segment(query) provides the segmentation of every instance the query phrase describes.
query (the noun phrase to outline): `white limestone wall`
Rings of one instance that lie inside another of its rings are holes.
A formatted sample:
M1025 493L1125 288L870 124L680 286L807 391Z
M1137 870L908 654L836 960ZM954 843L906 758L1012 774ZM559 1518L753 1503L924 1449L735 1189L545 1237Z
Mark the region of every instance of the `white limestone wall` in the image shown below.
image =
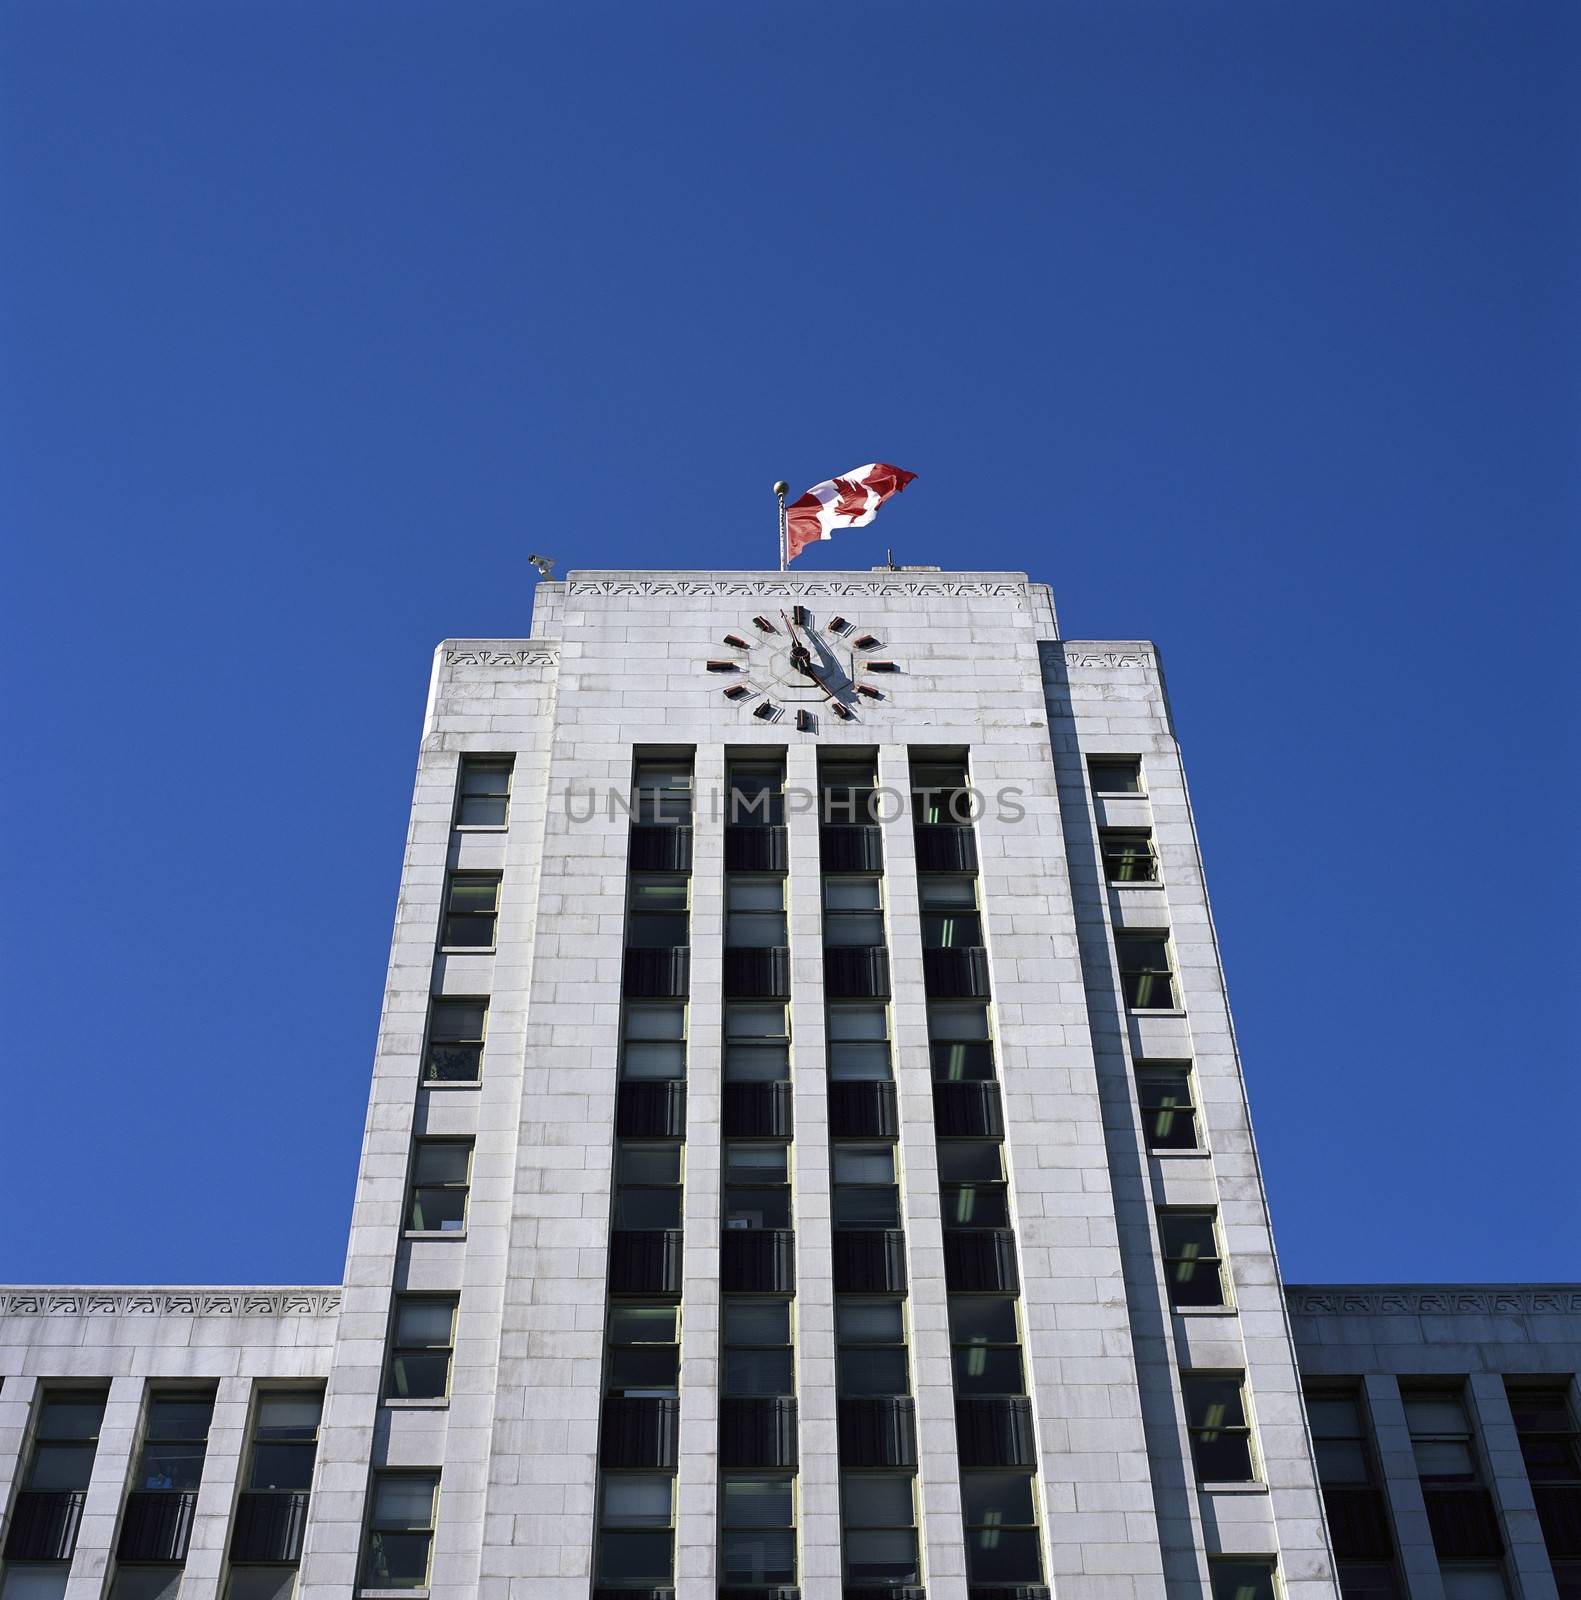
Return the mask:
M517 1165L528 977L532 955L547 753L555 688L555 652L520 641L451 640L437 650L419 758L347 1258L345 1298L329 1387L299 1592L304 1600L342 1600L358 1586L370 1474L381 1467L437 1468L441 1476L430 1594L460 1598L477 1594L489 1459L492 1454ZM393 1294L409 1289L460 1293L451 1396L432 1405L390 1404L382 1399ZM454 1237L406 1239L404 1220L413 1137L423 1135L473 1136L475 1150L467 1229ZM449 994L491 997L480 1084L425 1087L419 1078L430 997ZM446 876L451 869L503 871L497 940L494 952L439 953L440 916ZM452 825L459 765L463 754L515 755L508 828L497 831L456 831Z
M1132 1333L1135 1341L1165 1569L1171 1592L1196 1594L1207 1580L1207 1556L1277 1554L1282 1585L1293 1600L1332 1600L1334 1576L1272 1235L1182 764L1157 655L1146 642L1068 642L1043 646L1044 675L1086 982L1089 1020L1103 1102L1103 1128L1114 1187ZM1188 1370L1244 1370L1259 1482L1253 1485L1199 1487L1192 1466L1177 1373ZM1179 1205L1216 1207L1233 1303L1221 1309L1172 1310L1163 1281L1155 1209ZM1196 1075L1202 1148L1197 1154L1147 1154L1134 1087L1134 1062L1141 1059L1190 1061ZM1120 991L1112 934L1126 929L1168 932L1177 984L1175 1012L1129 1012ZM1160 866L1160 882L1107 886L1098 855L1098 830L1105 826L1151 828ZM1141 758L1145 796L1093 797L1087 781L1086 761L1107 754Z

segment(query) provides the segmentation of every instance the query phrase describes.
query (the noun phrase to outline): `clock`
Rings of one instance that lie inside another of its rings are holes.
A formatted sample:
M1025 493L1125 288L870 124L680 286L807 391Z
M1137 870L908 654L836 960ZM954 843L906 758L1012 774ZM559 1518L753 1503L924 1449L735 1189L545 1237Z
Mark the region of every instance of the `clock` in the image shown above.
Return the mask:
M707 659L706 670L722 679L721 693L756 721L793 720L799 731L816 733L825 720L853 723L888 700L883 678L899 671L896 661L886 658L883 640L840 614L832 614L820 622L805 606L752 616L741 628L721 636L724 652Z

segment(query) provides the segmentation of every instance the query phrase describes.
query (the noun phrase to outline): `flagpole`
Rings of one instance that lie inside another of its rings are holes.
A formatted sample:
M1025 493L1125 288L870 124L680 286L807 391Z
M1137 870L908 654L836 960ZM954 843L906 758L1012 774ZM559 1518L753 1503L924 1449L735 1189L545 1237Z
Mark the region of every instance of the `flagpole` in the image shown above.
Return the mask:
M788 483L782 480L775 483L774 490L778 502L779 556L779 571L784 573L787 569L786 497L789 487Z

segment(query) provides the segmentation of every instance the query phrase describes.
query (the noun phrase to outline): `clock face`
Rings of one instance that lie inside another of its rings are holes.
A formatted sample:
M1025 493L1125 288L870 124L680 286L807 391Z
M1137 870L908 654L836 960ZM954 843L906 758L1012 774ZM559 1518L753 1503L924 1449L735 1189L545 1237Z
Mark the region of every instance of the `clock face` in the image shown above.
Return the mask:
M886 656L883 640L837 612L818 619L803 605L752 616L743 626L722 636L723 652L707 660L706 669L724 680L721 693L754 719L764 721L792 720L800 731L815 733L828 723L855 722L887 703L884 675L898 671L897 664Z

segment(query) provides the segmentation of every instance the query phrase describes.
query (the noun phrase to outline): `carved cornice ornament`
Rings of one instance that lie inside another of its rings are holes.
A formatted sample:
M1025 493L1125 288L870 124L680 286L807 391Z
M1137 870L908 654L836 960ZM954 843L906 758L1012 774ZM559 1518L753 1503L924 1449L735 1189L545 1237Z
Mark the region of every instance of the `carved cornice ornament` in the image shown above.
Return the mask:
M1084 669L1146 668L1154 663L1150 654L1133 651L1115 652L1099 652L1067 647L1065 651L1066 662L1069 667Z
M804 579L636 580L571 579L565 586L571 595L603 596L796 597L823 596L856 597L895 594L968 598L1007 597L1025 599L1028 586L1014 582L961 581L899 574L852 581Z
M341 1292L338 1288L303 1288L218 1290L198 1288L0 1288L0 1316L170 1315L175 1316L333 1316L340 1310Z
M1290 1313L1297 1316L1338 1315L1402 1315L1581 1314L1581 1285L1560 1285L1406 1286L1290 1286L1285 1291Z
M509 650L495 650L479 648L450 649L445 651L446 666L451 667L519 668L549 666L555 665L559 658L558 646L534 646Z

